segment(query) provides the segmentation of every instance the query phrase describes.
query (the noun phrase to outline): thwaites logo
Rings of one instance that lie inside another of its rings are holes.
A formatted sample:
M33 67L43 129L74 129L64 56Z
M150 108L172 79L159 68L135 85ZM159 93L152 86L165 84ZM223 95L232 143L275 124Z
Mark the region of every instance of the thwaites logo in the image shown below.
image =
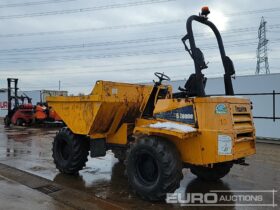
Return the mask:
M165 119L167 120L180 122L188 124L195 124L194 115L194 113L193 106L189 105L191 106L187 106L180 108L176 109L165 112L158 113L154 115L156 118Z
M247 108L244 106L235 106L235 111L238 112L247 112Z

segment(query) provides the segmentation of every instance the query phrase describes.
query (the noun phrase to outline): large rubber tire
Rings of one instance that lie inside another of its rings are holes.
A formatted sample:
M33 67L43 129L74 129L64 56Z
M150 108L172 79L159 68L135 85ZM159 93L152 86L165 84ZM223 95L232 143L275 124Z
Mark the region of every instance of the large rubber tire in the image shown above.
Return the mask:
M57 169L62 173L71 174L77 174L85 165L88 159L89 149L89 143L88 139L84 136L78 135L73 134L68 128L64 127L57 134L54 139L53 146L52 150L53 154L52 156Z
M124 163L124 162L126 158L126 150L124 149L112 149L113 154L114 152L114 157L118 159L120 163Z
M6 127L9 127L11 123L11 120L9 116L7 115L4 119L4 123Z
M174 144L162 138L151 136L143 136L131 144L130 148L127 153L126 168L126 173L128 177L129 184L137 194L141 197L146 200L155 201L162 200L166 198L166 193L173 193L180 185L180 181L183 177L182 172L182 163L178 152Z
M206 181L216 181L222 178L229 173L231 168L234 165L231 163L216 163L218 164L214 164L212 168L210 167L197 166L193 165L190 168L191 172L199 178Z

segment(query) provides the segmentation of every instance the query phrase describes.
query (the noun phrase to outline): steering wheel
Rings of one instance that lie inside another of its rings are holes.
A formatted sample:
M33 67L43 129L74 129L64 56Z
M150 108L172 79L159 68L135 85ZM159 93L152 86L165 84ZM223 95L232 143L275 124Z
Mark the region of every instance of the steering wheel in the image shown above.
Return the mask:
M159 82L157 83L161 84L162 81L167 80L165 81L170 81L171 80L170 77L169 77L163 73L157 72L155 72L154 75L159 78Z

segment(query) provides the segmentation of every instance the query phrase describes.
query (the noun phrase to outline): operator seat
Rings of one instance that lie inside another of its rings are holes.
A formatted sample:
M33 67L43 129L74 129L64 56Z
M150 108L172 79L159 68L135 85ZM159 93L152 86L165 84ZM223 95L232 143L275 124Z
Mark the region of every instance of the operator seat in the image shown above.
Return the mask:
M196 74L191 74L189 78L185 84L184 87L184 91L185 91L187 96L190 97L195 96L197 95L196 90ZM203 76L203 85L205 89L206 86L207 78Z

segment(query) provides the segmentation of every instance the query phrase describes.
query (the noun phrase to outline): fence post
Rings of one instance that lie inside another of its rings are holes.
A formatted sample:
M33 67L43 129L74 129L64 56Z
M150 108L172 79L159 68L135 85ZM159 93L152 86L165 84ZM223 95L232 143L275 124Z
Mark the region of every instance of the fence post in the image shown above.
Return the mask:
M273 120L275 123L275 117L276 119L275 112L275 90L273 90Z

